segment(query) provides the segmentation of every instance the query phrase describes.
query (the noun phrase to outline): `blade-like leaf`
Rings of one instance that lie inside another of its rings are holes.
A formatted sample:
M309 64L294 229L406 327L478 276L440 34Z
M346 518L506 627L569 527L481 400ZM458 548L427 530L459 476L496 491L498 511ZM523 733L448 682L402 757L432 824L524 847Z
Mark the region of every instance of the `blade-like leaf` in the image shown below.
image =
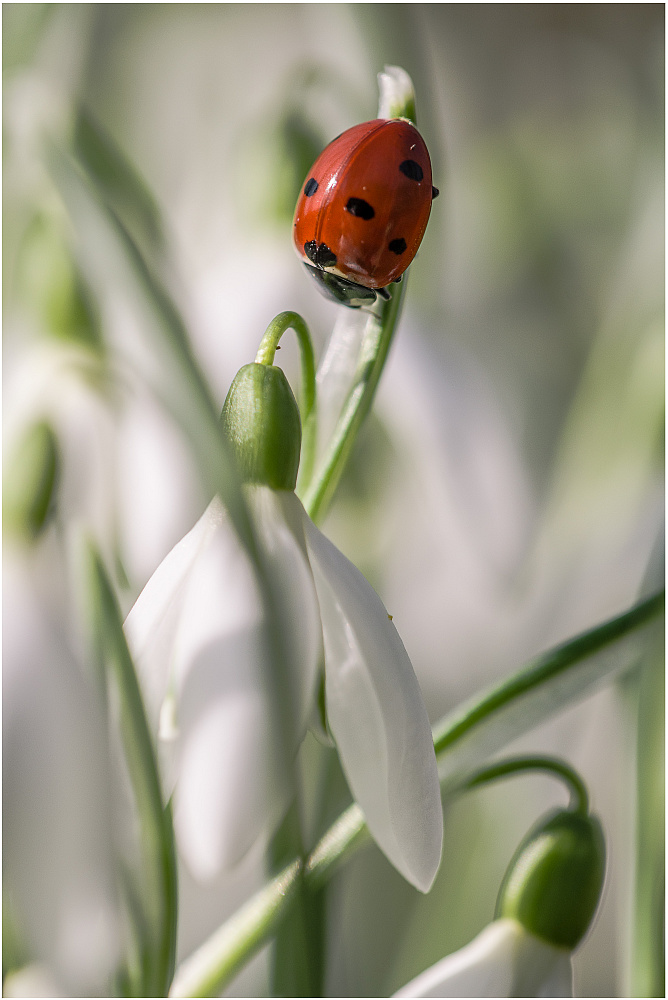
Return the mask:
M157 764L136 674L124 635L120 611L99 554L92 544L87 549L86 581L91 624L105 682L114 686L118 697L120 734L138 816L142 849L142 870L144 891L141 895L142 915L147 932L139 950L144 953L144 985L147 995L164 996L173 975L176 943L177 903L177 878L174 839L170 806L163 807Z
M662 591L621 615L588 632L582 634L539 657L521 671L485 693L472 699L443 720L435 729L434 740L442 786L445 790L458 784L470 772L503 747L588 692L596 685L634 667L646 649L650 630L657 625L656 620L663 610L665 596Z

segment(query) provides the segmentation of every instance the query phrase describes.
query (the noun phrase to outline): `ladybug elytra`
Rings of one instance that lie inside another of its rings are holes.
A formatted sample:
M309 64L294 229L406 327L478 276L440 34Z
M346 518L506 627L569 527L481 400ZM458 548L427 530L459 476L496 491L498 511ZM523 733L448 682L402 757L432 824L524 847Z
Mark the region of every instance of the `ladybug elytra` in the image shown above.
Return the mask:
M431 164L425 143L413 124L403 119L377 119L351 127L331 142L320 155L309 172L297 203L293 224L293 239L297 252L325 295L354 308L371 304L378 296L389 298L386 286L399 280L417 252L426 228L433 198L439 193L432 185Z

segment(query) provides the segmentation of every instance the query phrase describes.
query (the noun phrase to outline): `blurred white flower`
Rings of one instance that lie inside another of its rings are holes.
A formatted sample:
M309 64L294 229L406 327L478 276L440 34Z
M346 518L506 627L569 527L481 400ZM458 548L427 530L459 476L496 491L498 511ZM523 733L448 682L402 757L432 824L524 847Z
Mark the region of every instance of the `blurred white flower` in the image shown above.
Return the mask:
M58 586L52 551L19 551L6 539L3 563L3 889L10 906L11 922L25 957L40 963L47 976L59 984L65 996L104 995L117 962L120 940L118 905L114 884L109 768L102 708L93 685L79 665L58 602L49 600L49 586ZM17 992L9 995L52 995Z
M500 919L492 922L468 945L440 961L395 993L395 997L545 997L573 997L573 972L570 952L541 940L523 928L520 923L512 919Z
M272 677L260 594L250 562L219 501L214 500L195 527L168 555L144 589L126 621L126 632L143 687L153 732L158 733L167 793L174 789L176 831L181 850L194 873L203 879L238 861L262 835L270 834L287 806L291 788L283 757L276 747L276 708L272 706L272 685L284 679ZM418 684L402 642L380 599L357 569L317 530L294 493L250 485L244 489L260 543L263 568L271 582L287 641L288 695L292 710L285 750L293 757L315 710L319 670L324 653L327 718L350 786L380 847L409 882L426 892L439 866L442 838L440 793L430 727Z
M47 997L52 998L65 996L58 984L55 982L49 969L34 963L6 976L3 982L3 997Z

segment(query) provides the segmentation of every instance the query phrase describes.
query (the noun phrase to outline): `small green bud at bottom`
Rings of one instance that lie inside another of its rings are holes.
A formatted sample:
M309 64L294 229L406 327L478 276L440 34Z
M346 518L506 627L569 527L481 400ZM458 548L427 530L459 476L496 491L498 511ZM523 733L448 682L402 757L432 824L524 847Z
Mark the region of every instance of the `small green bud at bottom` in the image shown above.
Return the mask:
M38 422L28 429L10 460L4 474L3 503L4 528L31 540L36 539L46 526L54 508L54 499L60 467L60 453L55 433L47 422Z
M597 909L604 881L605 867L605 842L600 823L596 818L582 813L560 810L545 817L531 830L518 849L508 868L499 893L495 917L513 917L534 935L554 945L573 950L585 935Z
M276 490L294 490L299 466L301 443L301 424L298 406L289 384L282 370L276 366L252 363L240 369L232 383L222 411L222 420L224 431L235 455L243 481L260 483Z

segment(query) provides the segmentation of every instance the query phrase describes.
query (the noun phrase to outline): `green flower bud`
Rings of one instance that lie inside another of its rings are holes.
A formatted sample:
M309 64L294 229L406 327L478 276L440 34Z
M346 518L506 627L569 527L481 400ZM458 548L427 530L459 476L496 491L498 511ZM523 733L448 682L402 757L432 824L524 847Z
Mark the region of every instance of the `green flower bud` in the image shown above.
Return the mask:
M584 936L595 914L603 886L605 870L605 842L599 819L577 812L559 810L540 820L522 842L508 868L497 899L496 918L513 917L534 935L554 945L573 950Z
M54 498L60 464L60 457L56 434L47 422L40 422L29 428L9 461L5 471L3 489L3 517L5 528L30 539L36 539L46 525L54 508Z
M222 417L224 430L235 454L243 481L265 484L275 490L294 490L298 473L301 443L301 423L297 403L283 371L276 366L252 363L241 368L232 383L223 408Z

